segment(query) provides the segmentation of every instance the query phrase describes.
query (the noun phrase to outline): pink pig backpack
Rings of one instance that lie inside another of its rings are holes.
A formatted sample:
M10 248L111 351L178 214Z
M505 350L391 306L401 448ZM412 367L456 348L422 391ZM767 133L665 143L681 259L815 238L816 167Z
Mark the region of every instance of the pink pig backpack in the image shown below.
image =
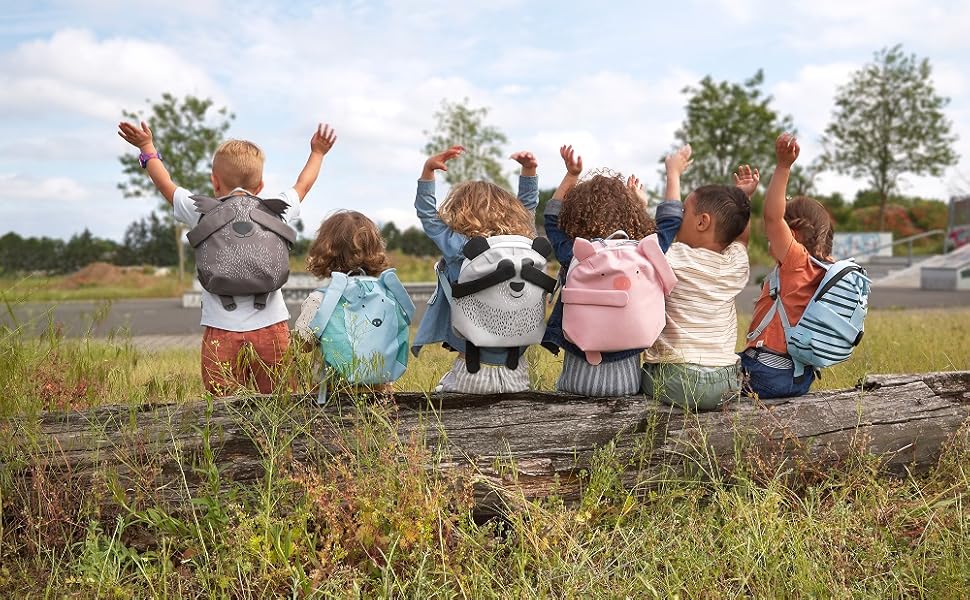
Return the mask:
M602 360L601 352L612 352L651 347L665 326L665 298L676 285L677 280L660 247L655 233L639 241L630 240L625 232L617 231L606 239L587 240L579 237L574 240L572 259L561 294L563 305L563 331L566 338L584 352L587 362L597 366Z

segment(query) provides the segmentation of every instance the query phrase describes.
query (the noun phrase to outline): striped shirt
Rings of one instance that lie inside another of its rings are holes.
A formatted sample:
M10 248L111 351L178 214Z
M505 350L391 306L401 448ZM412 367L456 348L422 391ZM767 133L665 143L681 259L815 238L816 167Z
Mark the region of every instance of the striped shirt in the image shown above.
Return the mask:
M656 343L646 351L645 361L649 363L672 362L715 367L735 365L739 359L735 351L737 340L737 315L734 300L747 284L749 277L749 264L746 246L738 242L732 243L721 253L702 248L693 248L677 241L672 245L665 256L677 277L678 282L666 301L666 324Z

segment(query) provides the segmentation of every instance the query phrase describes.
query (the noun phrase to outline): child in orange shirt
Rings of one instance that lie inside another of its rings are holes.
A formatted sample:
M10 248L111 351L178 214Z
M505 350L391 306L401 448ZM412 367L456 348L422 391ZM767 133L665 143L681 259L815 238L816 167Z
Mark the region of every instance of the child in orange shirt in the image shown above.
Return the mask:
M801 150L793 135L785 133L776 139L777 164L766 193L764 212L765 229L771 254L776 261L779 275L779 292L790 323L797 323L826 273L824 269L813 262L812 257L824 262L832 262L831 252L834 230L830 215L818 201L805 197L798 197L786 203L786 190L791 168ZM794 377L794 364L788 353L785 332L777 313L768 322L763 323L775 301L766 278L760 297L756 301L746 348L741 354L741 365L747 381L746 391L756 394L761 399L783 398L802 395L808 392L815 377L815 370L808 367L800 377Z

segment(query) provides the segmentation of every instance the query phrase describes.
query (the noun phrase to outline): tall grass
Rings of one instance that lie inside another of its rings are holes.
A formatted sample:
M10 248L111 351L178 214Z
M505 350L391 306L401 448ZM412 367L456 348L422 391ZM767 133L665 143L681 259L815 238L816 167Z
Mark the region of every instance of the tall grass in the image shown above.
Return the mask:
M584 473L581 499L569 505L556 497L525 503L485 523L472 518L469 483L435 468L443 458L423 441L425 432L399 432L394 404L361 401L345 408L337 444L312 446L311 460L295 463L290 452L294 434L310 428L312 420L294 422L293 398L272 398L235 419L262 450L265 476L253 486L223 480L216 462L218 447L208 446L200 457L178 457L181 482L203 481L189 505L180 509L111 485L111 474L85 489L42 477L26 490L5 467L0 474L0 597L158 598L373 597L505 598L666 597L970 597L970 443L965 430L945 452L938 466L927 476L888 479L878 475L876 462L864 455L851 457L821 481L794 483L786 473L765 477L760 465L741 466L730 479L714 467L705 481L670 474L647 488L621 485L624 464L608 444ZM41 410L66 410L104 403L178 402L200 396L198 350L144 353L123 338L65 340L52 325L43 338L29 338L13 327L0 330L0 464L32 464L10 437L22 434L6 416L30 417ZM825 374L822 387L845 387L869 372L943 370L970 367L970 309L947 311L873 311L867 322L867 337L850 362ZM400 382L401 389L430 390L453 357L439 348L427 348ZM558 361L542 349L529 349L529 364L538 387L551 388L558 373ZM306 380L315 369L311 355L303 354L292 369ZM114 496L123 503L119 515L102 513L99 500ZM151 462L133 449L129 460L150 472ZM199 425L201 434L215 441L217 433Z

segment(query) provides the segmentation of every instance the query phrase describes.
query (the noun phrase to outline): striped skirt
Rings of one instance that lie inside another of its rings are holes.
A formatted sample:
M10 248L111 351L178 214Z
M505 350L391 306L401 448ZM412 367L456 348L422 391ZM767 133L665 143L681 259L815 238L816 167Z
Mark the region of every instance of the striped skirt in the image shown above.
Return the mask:
M442 377L435 391L440 392L451 392L471 394L492 394L518 392L529 389L529 364L523 355L516 370L509 369L503 365L494 365L482 363L479 372L472 374L467 371L465 360L460 357L456 359L452 368Z
M575 356L570 351L565 351L562 371L556 386L558 391L588 396L621 396L638 394L641 386L641 367L639 354L614 362L604 362L595 366L588 363L584 358Z

